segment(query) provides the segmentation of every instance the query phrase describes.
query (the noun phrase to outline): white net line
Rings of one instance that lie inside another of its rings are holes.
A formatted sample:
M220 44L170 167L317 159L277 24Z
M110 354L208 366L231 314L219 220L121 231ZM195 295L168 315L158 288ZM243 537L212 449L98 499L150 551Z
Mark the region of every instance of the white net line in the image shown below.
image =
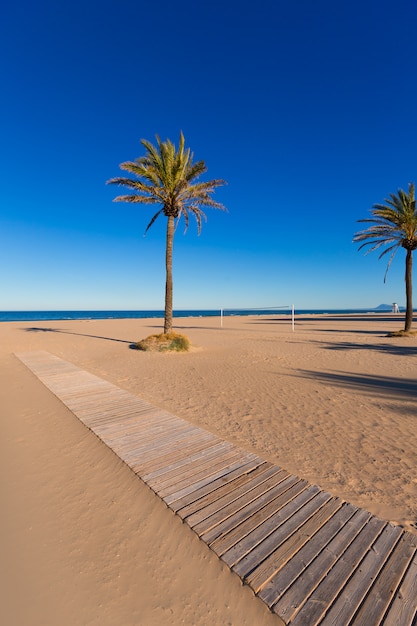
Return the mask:
M275 310L280 309L291 308L292 305L279 305L281 306L259 307L229 307L225 308L224 306L221 310L226 311L241 311L262 310Z

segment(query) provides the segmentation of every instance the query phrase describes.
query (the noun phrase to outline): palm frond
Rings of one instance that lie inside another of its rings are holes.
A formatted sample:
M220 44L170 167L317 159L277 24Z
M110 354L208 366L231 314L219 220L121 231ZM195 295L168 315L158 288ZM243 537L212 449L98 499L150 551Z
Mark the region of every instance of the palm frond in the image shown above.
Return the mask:
M143 193L154 194L154 187L150 186L139 180L130 179L125 177L117 177L119 178L114 178L107 181L107 184L116 184L120 186L124 186L137 191L141 191Z
M384 256L392 251L394 255L400 246L400 244L399 243L395 243L382 251L378 258L380 259Z
M391 242L384 239L371 239L373 240L365 241L359 246L358 250L360 250L364 248L369 246L369 247L364 254L368 254L373 251L381 247L381 246ZM398 243L395 245L399 245Z
M155 198L142 196L134 194L130 195L124 195L118 196L112 200L115 202L123 202L132 203L151 204L155 204L158 202Z
M202 223L204 219L205 223L207 221L207 217L205 213L196 205L192 205L187 209L192 212L196 220L197 224L197 229L198 235L200 235L202 227Z
M384 276L384 283L386 282L387 274L393 260L398 249L398 246L395 246L388 263L386 269ZM390 248L386 250L380 255L380 259L385 253L387 253L393 248Z
M200 161L193 163L191 158L190 161L190 165L185 173L185 177L187 182L191 183L193 181L197 179L203 174L207 172L207 168L204 161Z
M145 236L147 232L156 220L158 217L163 211L161 208L152 218L151 220L147 226L145 230Z
M214 179L206 182L198 182L194 184L189 187L193 193L197 193L204 192L209 193L213 192L215 188L228 184L224 180L220 179Z
M391 252L384 278L384 283L391 264L399 247L403 247L412 250L413 242L417 242L417 215L414 195L415 191L414 184L410 183L407 192L401 189L395 194L390 194L389 198L385 199L384 204L379 203L374 205L371 211L372 216L358 221L358 222L371 224L367 229L357 232L352 241L360 243L359 250L367 247L366 254L385 246L386 248L380 253L379 259Z
M143 162L145 165L146 161L149 166L153 165L158 169L160 169L162 164L160 150L156 147L150 142L142 138L141 143L145 148L147 152L146 156L138 158L138 162ZM158 136L156 136L158 144L158 148L160 145L160 140Z
M190 214L196 219L198 232L200 233L202 222L206 217L201 207L207 207L227 211L226 207L211 197L216 188L226 184L224 180L218 179L202 182L197 179L208 170L204 161L194 161L194 156L190 149L186 148L184 134L180 132L178 148L169 139L162 141L156 134L156 144L144 139L140 141L145 150L145 154L134 161L127 161L119 165L121 169L133 175L133 178L125 177L118 177L110 179L107 183L126 187L134 193L127 195L121 195L114 199L118 202L123 201L131 203L159 204L161 208L151 221L147 227L146 232L161 212L168 217L174 217L178 222L182 216L185 222L185 229L188 228Z
M180 221L181 217L183 217L184 221L184 234L187 232L189 224L189 216L188 211L181 211L177 219L176 224L176 228L178 228Z

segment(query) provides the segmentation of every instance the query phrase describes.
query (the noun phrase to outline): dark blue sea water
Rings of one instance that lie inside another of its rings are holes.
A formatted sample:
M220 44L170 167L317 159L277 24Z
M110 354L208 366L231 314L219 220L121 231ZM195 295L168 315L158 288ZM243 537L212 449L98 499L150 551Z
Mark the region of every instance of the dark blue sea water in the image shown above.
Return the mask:
M74 320L127 319L164 318L164 310L114 311L93 311L10 311L0 312L0 322L43 321ZM316 314L345 314L390 313L390 309L381 309L370 308L366 309L295 309L295 315ZM223 316L283 315L291 315L291 308L259 308L257 309L224 309ZM174 312L174 317L211 317L220 316L220 309L213 310L201 309L190 310L178 310Z

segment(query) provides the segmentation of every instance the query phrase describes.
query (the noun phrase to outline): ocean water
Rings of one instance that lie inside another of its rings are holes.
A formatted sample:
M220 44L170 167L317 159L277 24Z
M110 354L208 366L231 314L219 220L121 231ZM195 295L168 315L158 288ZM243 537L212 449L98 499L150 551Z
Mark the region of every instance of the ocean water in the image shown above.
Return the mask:
M147 310L127 311L115 310L99 311L93 311L8 311L0 312L0 322L54 321L71 320L91 320L124 319L164 318L164 310ZM316 314L320 315L337 314L360 314L379 313L384 314L391 313L391 309L381 309L370 308L366 309L295 309L295 315ZM291 315L291 308L269 308L245 309L226 309L222 311L224 316L287 315ZM188 309L174 311L174 317L218 317L222 314L220 309Z

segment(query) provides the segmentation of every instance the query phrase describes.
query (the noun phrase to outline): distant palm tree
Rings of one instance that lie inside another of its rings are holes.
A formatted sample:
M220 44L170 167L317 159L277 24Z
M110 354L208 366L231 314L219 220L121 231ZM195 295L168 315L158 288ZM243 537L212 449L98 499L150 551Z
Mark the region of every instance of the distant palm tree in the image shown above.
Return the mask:
M110 179L106 183L120 185L131 189L134 193L116 197L113 201L159 205L160 207L149 223L145 232L150 228L160 214L167 216L166 245L166 277L164 333L172 331L173 299L172 259L175 224L183 215L187 230L189 222L189 215L193 214L197 222L198 235L201 231L202 219L206 220L206 216L200 206L223 210L227 209L210 197L216 188L226 183L222 180L212 180L208 182L196 182L199 177L207 171L204 160L193 163L193 154L185 146L184 136L181 131L178 150L170 140L163 142L156 136L157 146L145 140L140 140L146 151L145 156L120 164L120 168L134 175L135 179L120 177Z
M380 254L380 258L391 251L391 256L388 263L384 279L385 281L389 267L399 247L405 248L406 254L406 266L405 275L406 299L405 332L411 329L413 316L412 299L412 253L417 247L417 217L414 182L408 185L408 193L400 188L397 194L390 194L389 198L384 200L386 204L375 204L371 211L373 218L363 219L358 221L373 224L367 229L356 233L353 242L363 242L359 249L368 246L372 247L366 252L371 252L383 246L389 246Z

